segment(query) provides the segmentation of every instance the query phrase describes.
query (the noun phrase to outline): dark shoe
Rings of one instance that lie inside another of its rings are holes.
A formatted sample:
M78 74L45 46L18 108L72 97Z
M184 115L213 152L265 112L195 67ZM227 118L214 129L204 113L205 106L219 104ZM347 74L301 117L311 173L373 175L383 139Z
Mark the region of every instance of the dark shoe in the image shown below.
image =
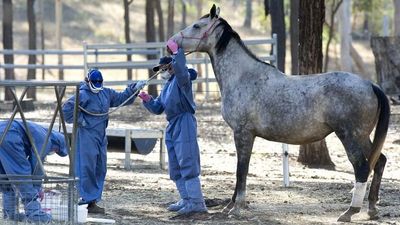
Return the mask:
M98 206L95 202L91 202L91 204L90 202L87 208L88 209L88 213L97 214L105 214L105 209L101 207Z

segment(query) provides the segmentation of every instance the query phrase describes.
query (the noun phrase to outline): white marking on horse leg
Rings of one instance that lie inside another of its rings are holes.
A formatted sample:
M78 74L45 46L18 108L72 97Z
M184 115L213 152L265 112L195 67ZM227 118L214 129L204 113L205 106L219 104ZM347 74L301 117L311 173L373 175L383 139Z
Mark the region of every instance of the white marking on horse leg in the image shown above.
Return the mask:
M246 197L245 190L244 192L238 193L236 197L235 204L234 202L234 207L230 210L228 214L231 215L241 216L240 215L240 210L246 206L246 202L245 201Z
M240 207L241 208L245 207L246 194L244 190L243 192L239 192L236 198L236 207Z
M356 182L352 191L353 193L353 195L351 205L353 207L362 207L363 200L365 195L367 186L367 182L362 183L360 182Z

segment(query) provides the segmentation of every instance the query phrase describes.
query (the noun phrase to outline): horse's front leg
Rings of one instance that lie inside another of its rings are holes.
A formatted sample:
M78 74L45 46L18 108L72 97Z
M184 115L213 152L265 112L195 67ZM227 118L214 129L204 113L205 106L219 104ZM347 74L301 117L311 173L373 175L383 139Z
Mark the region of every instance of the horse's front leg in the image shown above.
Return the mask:
M238 130L234 132L234 137L237 154L237 162L236 181L236 185L234 193L230 202L223 210L223 212L236 215L240 215L240 208L244 208L246 203L245 201L246 189L246 180L248 172L250 159L253 145L255 136L249 131L245 130Z

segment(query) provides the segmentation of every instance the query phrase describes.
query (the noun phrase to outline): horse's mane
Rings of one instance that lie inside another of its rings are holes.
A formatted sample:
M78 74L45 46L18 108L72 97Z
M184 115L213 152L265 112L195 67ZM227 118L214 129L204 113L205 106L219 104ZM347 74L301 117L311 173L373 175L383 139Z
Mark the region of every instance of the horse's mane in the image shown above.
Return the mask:
M232 28L225 19L224 19L220 17L218 18L220 22L215 28L220 27L220 25L223 29L223 32L216 45L217 54L222 53L226 48L229 42L233 37L239 44L251 57L260 62L270 65L270 64L265 62L261 60L252 52L251 52L243 42L238 33L232 29ZM209 17L209 13L200 18L200 19Z

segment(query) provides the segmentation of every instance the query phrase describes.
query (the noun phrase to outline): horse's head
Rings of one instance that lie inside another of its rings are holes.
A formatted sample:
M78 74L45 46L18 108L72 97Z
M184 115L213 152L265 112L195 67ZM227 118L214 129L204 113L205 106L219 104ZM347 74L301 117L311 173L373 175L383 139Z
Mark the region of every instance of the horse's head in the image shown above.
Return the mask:
M226 21L219 17L219 9L214 4L210 10L210 13L205 15L191 25L185 28L173 36L172 39L176 41L180 47L181 47L187 52L209 52L215 47L218 40L221 36L219 31L223 30L220 25L222 21L227 24Z

